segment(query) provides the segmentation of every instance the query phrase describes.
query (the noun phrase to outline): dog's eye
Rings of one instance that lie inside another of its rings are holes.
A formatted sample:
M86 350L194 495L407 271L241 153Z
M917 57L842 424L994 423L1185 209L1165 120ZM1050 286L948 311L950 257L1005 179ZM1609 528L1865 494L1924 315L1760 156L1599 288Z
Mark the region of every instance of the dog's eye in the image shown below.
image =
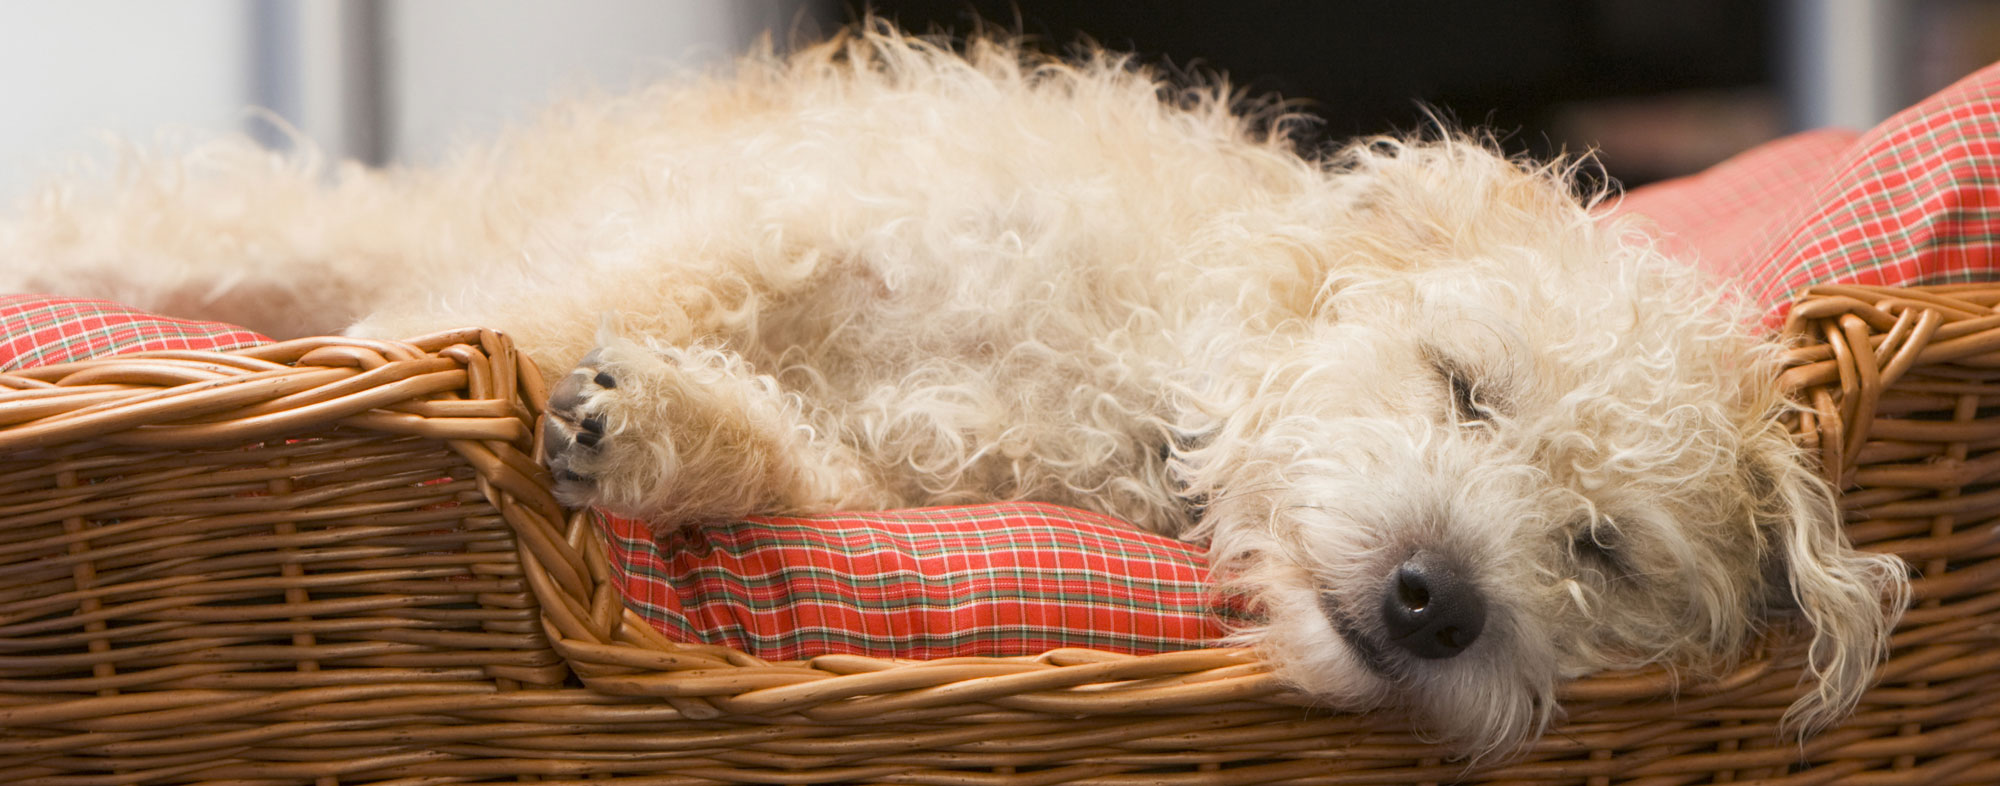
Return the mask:
M1570 547L1582 566L1595 569L1609 577L1620 577L1628 575L1629 571L1619 550L1619 543L1616 531L1608 522L1595 526L1587 521L1574 528Z
M1482 423L1488 420L1488 411L1475 396L1474 385L1460 372L1447 368L1444 373L1448 383L1455 414L1459 423Z
M1457 361L1435 348L1427 348L1424 353L1435 371L1444 382L1447 389L1454 422L1459 425L1488 425L1499 410L1491 396L1491 391L1482 376L1470 373L1466 364Z

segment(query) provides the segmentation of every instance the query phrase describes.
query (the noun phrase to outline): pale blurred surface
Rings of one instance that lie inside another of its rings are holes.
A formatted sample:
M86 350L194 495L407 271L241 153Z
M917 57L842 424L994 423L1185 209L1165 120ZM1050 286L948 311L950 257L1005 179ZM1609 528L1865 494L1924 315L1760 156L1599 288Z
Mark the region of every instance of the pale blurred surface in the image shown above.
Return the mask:
M81 152L102 153L108 134L148 141L166 129L228 130L241 126L248 95L249 20L242 0L189 0L169 4L108 0L77 0L61 3L23 2L0 2L0 97L7 109L0 113L0 196L19 195L32 181L59 168L66 156Z
M29 193L32 184L84 157L113 161L106 139L119 136L151 148L241 131L281 148L293 129L332 156L382 165L433 161L461 139L484 137L559 95L622 89L683 68L700 68L731 58L768 30L780 43L824 34L869 7L921 31L969 32L975 15L1021 29L1046 47L1059 50L1081 38L1139 50L1146 61L1221 70L1254 90L1276 89L1331 120L1324 130L1342 135L1411 129L1422 105L1464 122L1493 124L1504 142L1532 153L1596 149L1611 174L1631 184L1694 171L1751 144L1791 130L1832 124L1861 128L2000 56L2000 0L1593 0L1524 0L1495 6L1467 0L1424 5L1450 14L1364 0L1301 4L1267 0L1163 0L1148 4L1076 3L1069 0L484 0L0 0L0 205Z
M422 162L441 154L458 134L481 134L533 110L553 96L598 89L619 91L672 72L732 58L769 29L782 40L805 9L791 0L603 0L557 3L536 0L404 0L391 4L386 34L395 71L387 114L394 158Z
M0 114L0 200L10 201L78 159L112 160L106 140L117 136L155 149L247 130L268 143L285 144L286 134L267 120L274 115L336 156L379 163L430 161L461 137L483 137L559 95L595 89L617 90L684 68L697 68L732 57L768 30L782 43L796 32L826 31L836 22L812 0L177 0L171 3L146 0L0 0L0 93L8 110Z

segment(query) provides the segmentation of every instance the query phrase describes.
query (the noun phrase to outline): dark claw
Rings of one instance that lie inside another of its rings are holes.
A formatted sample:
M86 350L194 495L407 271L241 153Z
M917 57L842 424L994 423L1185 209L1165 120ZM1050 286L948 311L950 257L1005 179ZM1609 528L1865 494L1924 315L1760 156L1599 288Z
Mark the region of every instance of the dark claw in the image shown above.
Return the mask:
M593 379L594 383L603 388L608 389L613 389L617 387L616 379L607 372L598 372Z
M584 446L594 448L597 446L602 437L600 432L591 430L587 430L577 433L574 437L575 442Z
M602 419L597 417L593 416L582 419L579 423L580 427L586 432L596 435L601 435L604 430L604 425Z

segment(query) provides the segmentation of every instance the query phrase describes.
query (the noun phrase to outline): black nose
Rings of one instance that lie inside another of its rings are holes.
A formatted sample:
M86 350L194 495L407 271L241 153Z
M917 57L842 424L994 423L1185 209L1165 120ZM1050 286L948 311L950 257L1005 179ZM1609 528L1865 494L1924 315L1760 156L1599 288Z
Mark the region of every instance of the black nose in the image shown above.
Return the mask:
M1384 594L1382 612L1385 630L1391 643L1420 658L1441 659L1457 656L1474 643L1482 632L1486 616L1485 600L1468 580L1464 570L1451 560L1429 552L1419 552L1397 568Z

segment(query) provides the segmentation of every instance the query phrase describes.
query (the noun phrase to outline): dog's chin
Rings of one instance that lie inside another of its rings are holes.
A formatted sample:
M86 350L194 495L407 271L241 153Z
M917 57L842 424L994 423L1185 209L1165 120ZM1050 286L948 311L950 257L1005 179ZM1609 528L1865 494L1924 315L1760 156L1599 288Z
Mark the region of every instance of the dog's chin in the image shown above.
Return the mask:
M1269 603L1269 625L1247 633L1272 658L1280 676L1303 691L1337 709L1355 711L1392 708L1408 716L1420 736L1448 745L1473 761L1508 754L1544 731L1554 712L1553 694L1557 676L1553 651L1531 643L1511 620L1496 620L1485 639L1455 658L1426 660L1400 651L1336 604L1306 599L1304 603Z

